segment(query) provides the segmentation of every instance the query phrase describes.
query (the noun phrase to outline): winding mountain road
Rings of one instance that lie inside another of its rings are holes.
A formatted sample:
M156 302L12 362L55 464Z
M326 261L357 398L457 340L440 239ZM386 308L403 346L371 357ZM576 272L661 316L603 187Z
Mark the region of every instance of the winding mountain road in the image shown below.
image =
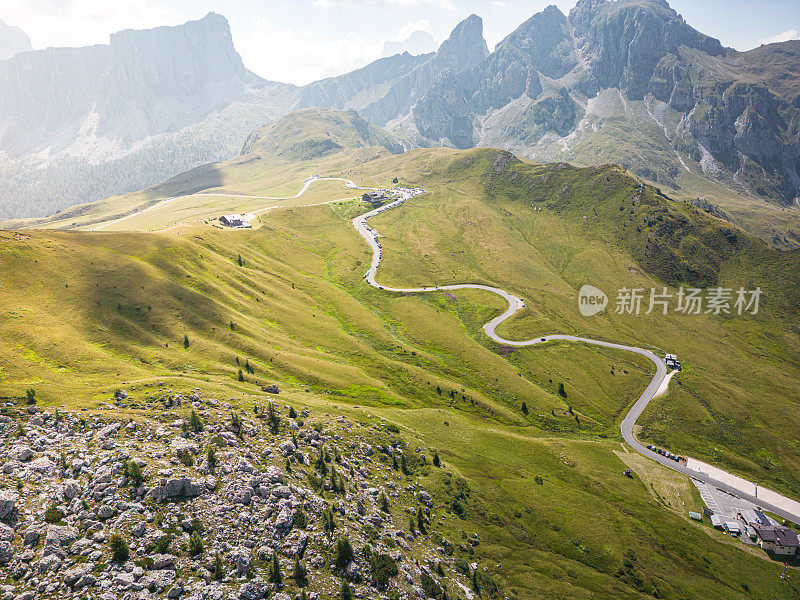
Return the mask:
M658 392L667 374L667 367L663 360L650 350L622 344L564 334L551 334L520 341L503 338L496 331L497 327L525 306L523 300L502 289L488 285L463 283L440 286L432 286L413 288L398 288L381 285L374 279L380 265L382 249L377 231L367 225L367 220L376 215L400 205L409 199L424 192L424 190L400 190L401 198L356 217L351 221L354 227L372 249L373 255L369 269L363 277L369 285L385 291L397 293L421 293L467 289L483 290L499 295L508 302L508 308L502 314L485 324L483 328L488 337L499 343L511 346L532 346L558 340L590 344L635 353L645 357L655 365L656 371L650 383L624 418L620 427L623 438L637 452L669 468L751 502L788 520L800 524L800 511L785 508L797 503L787 498L783 506L768 502L732 485L714 478L705 473L687 467L648 449L636 440L634 433L635 423L649 403ZM773 492L774 497L780 496Z

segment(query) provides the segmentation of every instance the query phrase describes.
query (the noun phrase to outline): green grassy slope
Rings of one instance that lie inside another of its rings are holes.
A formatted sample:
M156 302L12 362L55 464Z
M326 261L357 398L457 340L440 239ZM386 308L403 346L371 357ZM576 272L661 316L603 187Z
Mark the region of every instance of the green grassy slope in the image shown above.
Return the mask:
M309 160L334 153L346 148L354 148L383 146L395 155L404 151L397 139L385 130L372 124L354 110L344 112L315 108L292 112L271 124L256 129L244 144L243 154L273 155L290 160Z
M448 469L467 478L471 491L462 520L454 513L437 530L502 584L501 594L520 597L790 598L796 591L763 556L729 544L707 525L693 525L684 515L698 505L670 505L641 478L624 479L618 423L650 379L650 364L620 352L567 344L516 350L499 348L482 334L481 325L504 307L496 296L473 290L455 294L393 295L366 286L361 278L371 256L349 221L365 209L356 201L268 212L259 230L229 233L199 225L165 234L29 231L0 233L0 397L21 396L31 386L44 404L94 406L117 387L138 388L134 395L194 387L245 404L260 396L261 384L277 382L290 402L319 406L358 405L399 424L405 435L439 451ZM686 366L669 394L644 416L645 436L790 492L800 489L800 455L790 436L800 423L798 404L797 254L779 252L686 204L673 203L614 167L578 169L564 165L536 166L496 151L423 150L335 168L333 156L302 168L326 167L327 173L387 184L394 177L430 191L370 221L385 238L381 281L412 285L465 281L493 283L525 298L527 308L499 332L517 339L555 331L600 337L678 353ZM660 287L685 281L738 287L758 283L765 290L763 311L756 317L577 315L576 293L581 284L592 283L612 294L618 286ZM438 470L430 470L430 482L446 498L454 484ZM459 532L478 531L481 542L470 556ZM247 359L256 372L237 382L238 369ZM669 478L655 466L654 480ZM762 449L774 458L765 464Z

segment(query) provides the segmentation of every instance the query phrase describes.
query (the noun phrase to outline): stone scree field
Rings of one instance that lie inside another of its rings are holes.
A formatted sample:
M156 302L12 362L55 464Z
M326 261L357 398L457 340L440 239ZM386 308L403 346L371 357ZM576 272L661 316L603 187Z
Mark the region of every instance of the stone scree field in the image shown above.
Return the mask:
M346 416L312 415L270 403L247 414L235 411L228 403L202 398L195 392L161 396L159 418L117 419L81 412L38 411L35 406L4 409L0 422L0 459L4 473L0 493L0 596L3 600L45 598L235 598L244 600L334 597L349 593L358 598L447 596L472 598L478 576L491 586L493 581L465 559L479 539L465 532L455 544L433 533L432 528L448 516L415 480L415 472L434 468L421 448L408 448L391 424L355 420ZM132 399L119 390L114 403ZM454 487L466 486L459 477Z

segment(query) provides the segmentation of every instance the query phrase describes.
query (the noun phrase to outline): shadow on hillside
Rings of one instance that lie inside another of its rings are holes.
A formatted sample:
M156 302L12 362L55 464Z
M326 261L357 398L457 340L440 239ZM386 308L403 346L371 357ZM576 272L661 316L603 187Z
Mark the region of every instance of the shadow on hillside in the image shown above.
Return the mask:
M181 173L169 179L162 183L145 190L145 194L150 198L161 198L194 194L204 190L222 186L222 174L218 164L211 163L199 166L193 169Z

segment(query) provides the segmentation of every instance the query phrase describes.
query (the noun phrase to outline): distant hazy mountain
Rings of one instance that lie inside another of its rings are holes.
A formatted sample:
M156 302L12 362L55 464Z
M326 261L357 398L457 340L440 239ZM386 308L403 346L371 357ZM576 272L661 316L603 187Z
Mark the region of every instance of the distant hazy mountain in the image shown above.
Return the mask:
M225 160L237 154L253 129L291 110L314 107L342 110L357 109L379 125L409 113L412 106L446 70L462 71L479 63L488 53L480 19L474 15L458 25L438 51L415 57L406 52L383 58L355 71L300 87L264 81L247 70L235 49L226 19L212 12L204 18L179 26L140 31L128 30L112 35L110 44L81 48L55 48L21 54L0 63L0 179L6 184L0 188L0 218L45 216L65 207L147 187L200 164Z
M564 161L582 164L620 163L639 175L685 197L722 195L750 200L745 217L759 219L763 198L785 205L800 203L800 40L773 44L740 53L691 28L664 0L580 0L567 16L552 5L524 22L489 54L480 17L473 15L462 21L436 51L416 56L406 51L383 58L349 73L300 86L263 81L248 71L235 51L226 19L215 14L181 26L115 33L109 46L24 52L0 64L0 217L41 216L70 205L146 187L196 165L233 158L255 128L293 110L315 107L344 111L355 109L374 124L386 127L408 148L417 146L500 147L539 161ZM769 222L758 233L770 238ZM800 244L800 233L787 233Z
M427 54L436 50L436 45L433 36L428 32L416 30L405 40L397 42L388 41L384 43L384 47L382 56L386 57L407 52L413 55Z
M0 188L0 217L44 215L69 205L144 187L198 164L224 159L234 155L252 129L284 111L275 108L271 94L294 88L266 82L246 70L234 48L226 19L212 12L204 18L179 26L140 31L127 30L112 35L110 44L79 48L58 48L20 53L0 63L0 178L6 184Z
M32 49L30 38L20 28L7 25L4 21L0 20L0 61L4 60L11 57L20 52L28 51Z
M383 58L351 73L309 84L298 90L298 97L289 107L294 108L318 107L341 110L354 108L380 126L409 113L414 103L423 96L443 73L468 69L484 60L489 53L483 35L482 20L473 14L456 26L448 39L444 41L436 52L417 56L405 53Z

